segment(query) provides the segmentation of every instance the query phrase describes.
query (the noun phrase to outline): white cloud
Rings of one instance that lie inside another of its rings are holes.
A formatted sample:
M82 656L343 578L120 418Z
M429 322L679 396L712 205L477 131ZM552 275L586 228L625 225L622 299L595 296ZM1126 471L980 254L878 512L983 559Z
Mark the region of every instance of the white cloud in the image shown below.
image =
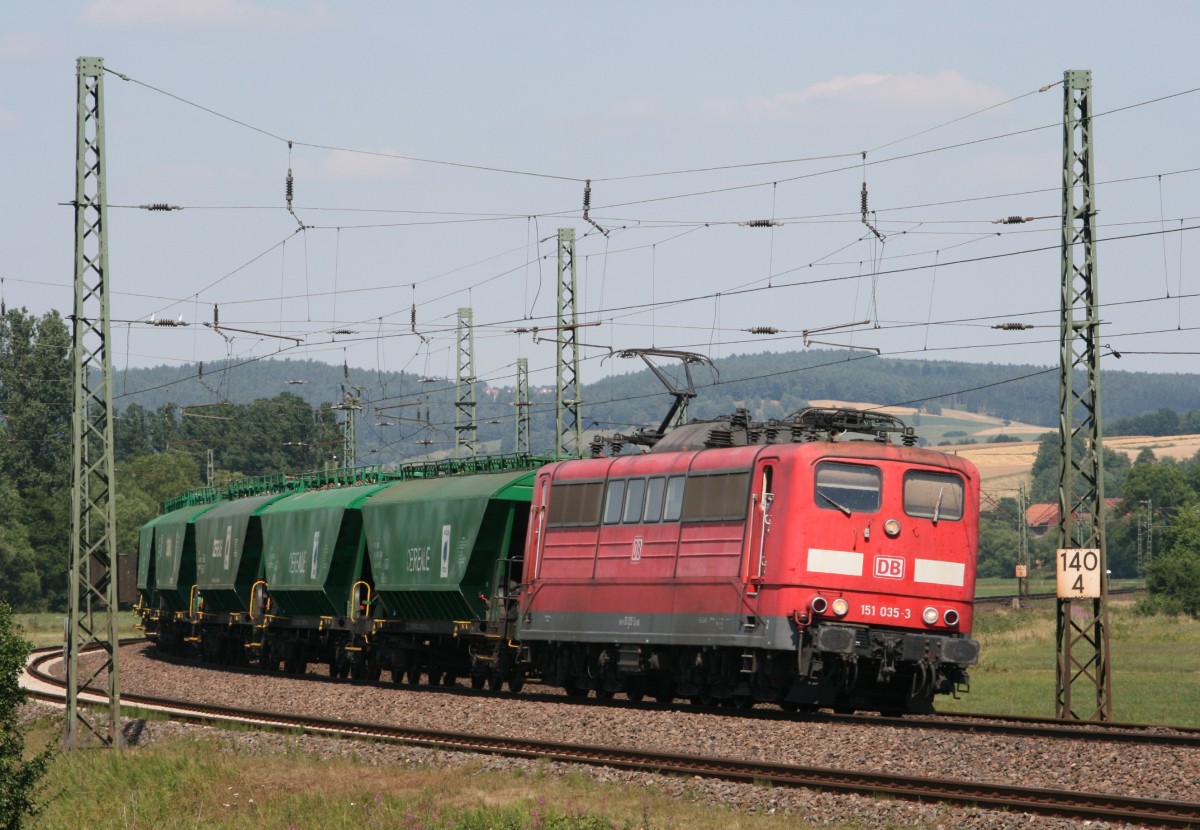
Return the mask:
M0 59L20 61L49 54L57 54L56 45L50 40L39 34L31 32L25 32L20 34L11 34L0 37Z
M907 74L899 75L868 73L847 76L843 74L796 91L785 91L769 97L758 96L741 99L713 99L705 102L702 109L711 116L721 118L753 118L761 120L780 120L803 117L811 110L822 105L847 105L857 107L870 107L873 111L888 110L919 111L979 109L1006 99L1005 94L997 88L973 81L954 71L946 70L931 75Z
M619 117L639 117L654 114L659 108L659 100L651 95L641 95L617 101L611 107L612 115Z
M405 177L413 167L413 162L399 157L398 151L391 149L357 151L333 150L318 163L314 175L324 179L338 180L351 179L393 179Z
M246 29L282 28L294 30L329 24L332 14L322 5L316 4L295 12L269 8L247 0L94 0L82 9L80 17L84 23L118 26L216 27L234 27Z

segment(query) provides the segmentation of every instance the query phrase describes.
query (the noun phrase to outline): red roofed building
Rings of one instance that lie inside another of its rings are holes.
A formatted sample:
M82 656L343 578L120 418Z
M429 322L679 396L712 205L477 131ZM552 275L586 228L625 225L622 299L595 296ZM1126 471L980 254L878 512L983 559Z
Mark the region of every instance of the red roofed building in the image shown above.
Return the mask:
M1025 516L1026 524L1030 531L1036 536L1041 536L1051 530L1057 528L1059 520L1059 508L1057 503L1034 503L1027 508ZM1118 508L1122 500L1118 498L1105 498L1106 507L1110 510ZM1084 516L1076 515L1077 521Z

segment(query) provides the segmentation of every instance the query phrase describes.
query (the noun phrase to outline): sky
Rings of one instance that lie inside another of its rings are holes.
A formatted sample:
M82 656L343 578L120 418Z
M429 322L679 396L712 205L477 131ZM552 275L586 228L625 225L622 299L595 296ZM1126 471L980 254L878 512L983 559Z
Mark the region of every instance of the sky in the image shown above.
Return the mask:
M472 309L476 377L494 386L512 385L517 358L527 358L534 383L554 383L559 228L575 230L581 381L643 367L609 352L646 347L696 352L712 359L753 352L852 347L891 357L1054 366L1058 363L1064 70L1091 69L1097 220L1096 293L1103 307L1104 370L1195 372L1200 345L1200 164L1194 158L1200 103L1200 72L1193 58L1200 3L995 3L857 4L776 2L440 3L237 0L110 0L10 3L0 24L1 286L5 307L71 313L73 269L77 57L103 58L112 363L119 368L291 358L442 377L456 375L458 309ZM151 212L138 207L156 202L183 209ZM992 328L1013 321L1034 326L1023 331ZM995 224L1008 216L1037 217L1021 224ZM870 225L860 212L866 182ZM581 210L590 178L589 223Z

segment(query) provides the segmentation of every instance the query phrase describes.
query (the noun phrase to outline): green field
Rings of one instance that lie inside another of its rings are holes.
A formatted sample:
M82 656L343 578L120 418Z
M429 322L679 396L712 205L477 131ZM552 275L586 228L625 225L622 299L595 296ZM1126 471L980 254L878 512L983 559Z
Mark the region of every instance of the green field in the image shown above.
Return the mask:
M35 648L53 645L61 645L64 640L64 631L65 615L60 613L41 613L37 614L14 614L13 619L21 636L32 643ZM141 636L141 631L135 627L139 622L130 611L122 611L117 615L118 629L118 637L122 639Z
M1109 641L1109 671L1112 689L1113 721L1200 727L1200 621L1186 617L1139 616L1133 612L1131 602L1110 602ZM974 634L981 643L981 664L971 670L971 692L958 700L940 699L939 711L967 711L1054 717L1056 684L1056 610L1051 604L1028 611L995 611L976 614Z

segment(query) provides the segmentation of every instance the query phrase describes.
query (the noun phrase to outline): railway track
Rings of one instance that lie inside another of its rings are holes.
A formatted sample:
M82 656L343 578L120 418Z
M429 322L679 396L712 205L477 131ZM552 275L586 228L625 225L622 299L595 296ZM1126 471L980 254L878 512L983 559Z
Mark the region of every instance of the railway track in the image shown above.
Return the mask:
M1053 789L1011 786L948 779L790 765L522 739L355 722L231 708L128 694L122 696L122 703L167 713L172 719L205 724L240 723L263 729L299 730L314 734L357 737L453 751L484 753L600 766L655 773L706 777L784 787L802 787L845 793L980 807L1011 812L1170 827L1200 827L1200 803ZM61 658L58 648L41 649L29 663L26 673L34 679L32 698L61 701L65 697L64 684L46 670L45 665ZM1136 725L1122 725L1105 731L1131 735ZM901 721L928 728L933 721ZM1094 730L1073 731L1072 737L1079 738ZM971 728L992 728L996 725L972 723Z

